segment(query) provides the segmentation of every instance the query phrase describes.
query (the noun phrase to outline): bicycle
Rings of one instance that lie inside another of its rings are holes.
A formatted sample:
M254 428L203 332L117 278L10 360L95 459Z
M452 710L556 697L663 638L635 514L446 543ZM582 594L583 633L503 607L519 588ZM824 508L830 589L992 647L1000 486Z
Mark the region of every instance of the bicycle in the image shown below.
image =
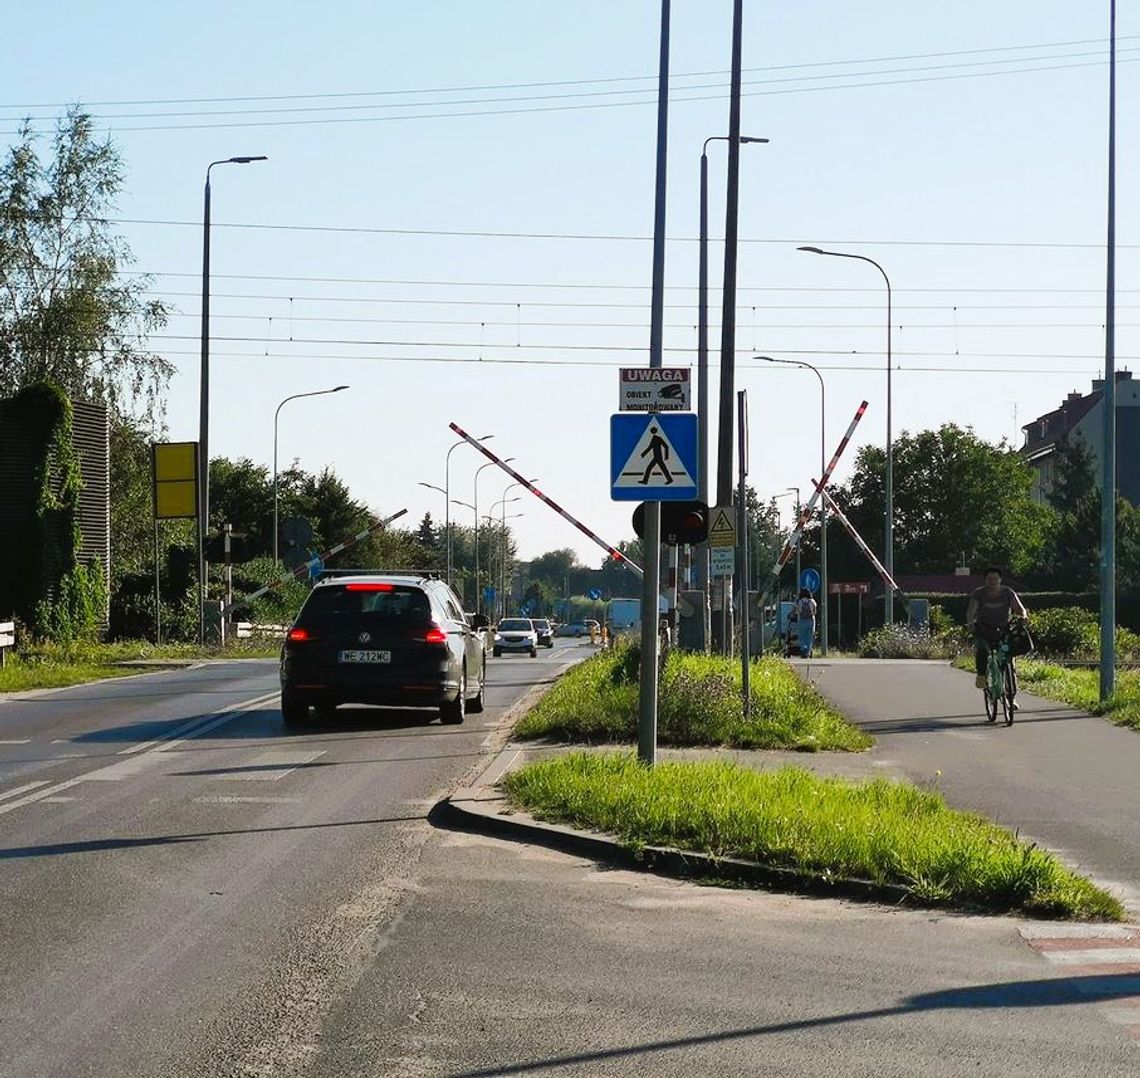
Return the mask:
M981 637L988 651L986 682L983 692L987 722L996 723L1000 703L1006 728L1012 726L1016 709L1015 705L1016 687L1011 651L1012 641L1010 629L1006 627L999 630L996 642Z

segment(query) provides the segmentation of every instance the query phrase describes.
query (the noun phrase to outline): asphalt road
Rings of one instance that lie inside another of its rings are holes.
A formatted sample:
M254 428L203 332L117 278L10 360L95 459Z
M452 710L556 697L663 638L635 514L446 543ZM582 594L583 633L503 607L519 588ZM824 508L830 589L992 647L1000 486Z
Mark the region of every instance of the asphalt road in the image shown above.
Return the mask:
M814 659L796 663L809 680L846 715L878 740L868 757L871 766L919 781L936 783L954 806L977 810L1053 850L1118 893L1136 916L1140 916L1140 787L1140 734L1059 703L1022 692L1019 697L1022 706L1012 727L986 723L973 674L934 661Z
M377 934L416 887L414 867L433 829L424 822L431 805L494 750L505 710L585 650L569 641L539 656L490 659L487 710L459 727L442 727L428 712L342 709L335 724L289 735L280 726L274 660L218 664L0 700L0 1075L97 1075L284 1074L304 1059L327 1000L337 998L372 954Z
M1015 922L708 888L612 870L538 847L437 829L425 818L435 800L488 764L505 708L585 648L560 644L552 655L492 661L488 713L455 730L410 714L356 716L291 737L281 730L270 663L218 665L0 702L0 1026L0 1076L363 1078L519 1074L739 1076L743 1075L1122 1076L1140 1069L1128 1022L1140 1020L1140 975L1098 976L1049 964L1024 941Z

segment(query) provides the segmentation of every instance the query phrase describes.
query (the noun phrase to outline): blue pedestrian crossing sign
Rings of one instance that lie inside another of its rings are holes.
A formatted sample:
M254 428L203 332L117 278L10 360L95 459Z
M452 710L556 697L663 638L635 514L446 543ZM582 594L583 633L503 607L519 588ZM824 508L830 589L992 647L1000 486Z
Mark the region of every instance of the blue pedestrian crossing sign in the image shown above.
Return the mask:
M813 568L809 567L802 570L800 577L800 587L806 589L812 593L818 592L821 584L821 577L819 572Z
M697 416L691 413L623 413L611 415L611 499L622 501L692 501L697 495Z

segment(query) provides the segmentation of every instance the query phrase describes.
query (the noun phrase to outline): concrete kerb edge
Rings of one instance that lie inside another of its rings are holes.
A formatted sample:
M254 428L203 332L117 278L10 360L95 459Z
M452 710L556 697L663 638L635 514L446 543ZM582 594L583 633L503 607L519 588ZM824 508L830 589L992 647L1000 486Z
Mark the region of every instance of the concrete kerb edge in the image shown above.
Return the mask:
M429 818L437 826L542 846L587 859L637 871L644 871L675 878L731 882L786 893L835 898L856 898L893 906L918 905L909 891L900 886L846 878L813 876L737 858L719 858L700 852L653 846L631 848L612 837L539 821L519 811L507 816L499 811L500 802L455 797L444 799L433 808Z
M863 880L808 875L739 858L718 858L700 852L653 846L634 849L609 836L539 821L520 811L507 815L498 810L504 800L489 779L493 774L495 783L523 756L520 746L506 742L471 783L435 803L428 819L436 827L482 834L544 846L588 859L638 871L646 871L677 878L729 881L780 891L816 896L860 898L894 906L913 903L913 896L904 887ZM506 738L516 722L554 683L535 685L504 714L494 733ZM559 667L555 680L576 662Z

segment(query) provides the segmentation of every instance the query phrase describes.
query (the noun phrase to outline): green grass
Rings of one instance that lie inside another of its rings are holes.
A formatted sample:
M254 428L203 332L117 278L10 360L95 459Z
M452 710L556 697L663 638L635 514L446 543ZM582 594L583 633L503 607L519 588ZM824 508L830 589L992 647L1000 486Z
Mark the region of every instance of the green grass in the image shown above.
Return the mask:
M239 640L220 648L202 648L192 644L174 643L157 647L144 641L76 642L68 644L42 643L22 646L7 656L5 667L0 673L0 693L70 686L110 677L119 677L138 672L137 668L115 665L143 660L179 660L205 658L253 658L276 657L280 646L253 640Z
M660 743L680 746L719 745L753 749L833 750L856 751L871 746L873 739L852 725L798 678L789 664L777 658L765 658L754 663L751 670L751 718L744 719L741 695L741 667L737 660L671 650L667 658L659 685L658 732ZM568 671L520 722L515 735L524 738L550 738L572 742L601 743L631 741L636 738L638 703L636 649L620 647L599 653Z
M847 878L903 887L915 902L1086 920L1122 920L1125 912L1116 900L1064 866L1053 854L1027 843L980 816L951 809L936 791L882 779L857 782L819 777L795 766L762 773L729 762L640 764L631 753L570 753L528 765L507 775L501 784L512 803L541 819L611 833L633 848L653 845L748 859L809 878Z
M1099 671L1094 668L1072 668L1045 661L1018 659L1016 665L1019 687L1036 695L1063 702L1096 715L1103 715L1118 725L1140 730L1140 670L1118 670L1116 674L1116 693L1103 705L1099 698ZM959 660L953 665L973 673L973 660L971 656Z

